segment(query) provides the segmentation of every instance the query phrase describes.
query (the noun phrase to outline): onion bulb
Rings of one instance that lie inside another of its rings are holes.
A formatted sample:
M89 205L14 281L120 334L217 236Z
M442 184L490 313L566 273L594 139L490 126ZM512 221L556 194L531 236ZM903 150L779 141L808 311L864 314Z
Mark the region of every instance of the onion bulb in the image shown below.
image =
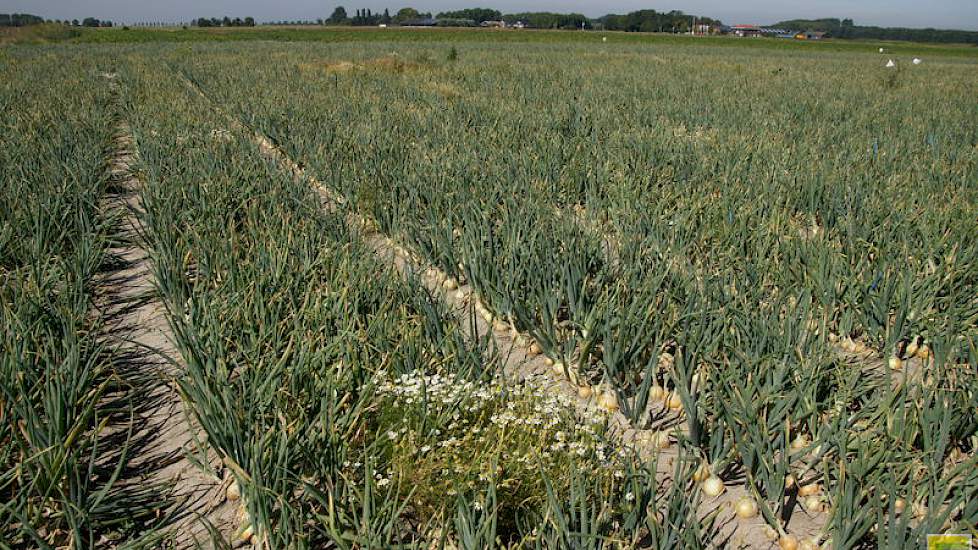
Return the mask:
M660 401L666 398L666 392L664 388L656 383L650 388L649 399L653 401Z
M748 519L756 517L758 513L758 505L753 499L747 496L744 496L737 501L734 507L737 516L742 519Z
M554 360L550 357L548 356L544 358L544 362L547 366L551 366L554 364Z
M901 498L897 498L894 503L894 508L897 514L902 514L906 507L906 501Z
M457 283L454 279L449 277L444 280L443 284L443 288L447 290L452 291L456 290L458 287Z
M496 319L493 323L493 327L495 331L500 332L506 332L508 329L506 322L501 319Z
M555 375L562 376L564 375L564 364L560 361L556 361L551 366L552 370Z
M254 530L252 524L248 524L242 531L239 536L239 540L244 541L249 541L254 535Z
M240 486L236 480L231 482L226 491L227 500L232 501L236 501L241 497Z
M541 349L540 345L536 342L534 341L529 347L529 351L530 355L535 356L540 354L542 350Z
M593 394L592 388L588 385L583 385L578 387L578 396L582 399L590 399Z
M711 497L716 497L723 493L725 489L723 481L714 475L703 481L702 486L703 493Z
M677 410L682 409L682 400L677 392L672 392L669 396L667 401L667 405L669 409L673 410Z
M619 408L617 397L613 391L603 391L598 398L598 405L605 410L609 412L616 412Z
M781 536L778 543L781 550L798 550L799 546L799 542L798 538L794 535L787 534L782 536Z
M482 313L483 320L487 323L492 323L493 319L493 314L489 311L487 310Z
M818 540L814 538L809 538L801 541L799 545L799 550L818 550L819 548Z
M821 490L819 483L813 483L799 487L798 495L802 497L806 497L819 494Z
M796 483L796 478L791 474L790 474L786 476L785 481L785 490L789 490L795 487Z
M930 354L930 350L928 345L922 344L916 351L916 357L921 358L919 359L925 360L929 358Z
M915 357L919 348L916 337L905 347L905 357Z
M891 356L888 361L888 365L890 369L895 370L900 370L903 365L903 361L899 357L895 356Z
M694 472L692 476L694 482L698 483L708 478L712 475L709 465L705 460Z
M811 495L804 498L802 502L803 506L807 512L813 514L820 513L823 509L822 504L822 500L819 496L815 495Z

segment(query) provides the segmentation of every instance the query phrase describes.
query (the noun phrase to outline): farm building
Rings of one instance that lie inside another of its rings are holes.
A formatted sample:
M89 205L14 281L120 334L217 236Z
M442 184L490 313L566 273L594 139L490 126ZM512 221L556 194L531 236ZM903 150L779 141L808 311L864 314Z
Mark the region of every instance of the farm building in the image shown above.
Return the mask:
M754 25L735 25L730 28L730 32L735 35L741 37L754 37L761 36L763 33L762 29L758 26Z
M800 40L820 40L827 36L825 32L810 32L800 32L795 34L794 38Z

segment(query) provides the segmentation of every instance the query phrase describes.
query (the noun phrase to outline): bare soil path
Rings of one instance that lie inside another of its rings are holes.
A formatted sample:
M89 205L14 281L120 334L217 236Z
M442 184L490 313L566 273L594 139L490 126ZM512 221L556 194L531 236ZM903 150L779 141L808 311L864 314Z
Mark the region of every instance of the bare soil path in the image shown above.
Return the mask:
M180 355L175 346L164 305L157 294L152 259L144 244L145 232L141 220L144 211L140 199L141 181L134 172L137 155L136 144L128 124L120 117L109 155L110 192L102 205L103 210L119 216L118 232L107 253L112 267L97 280L97 300L103 316L109 323L110 343L119 350L126 364L122 368L137 369L155 382L147 386L140 397L138 431L132 439L140 444L135 448L127 483L158 484L165 487L170 497L169 509L160 511L170 525L166 531L168 548L189 548L214 546L214 536L227 540L234 527L235 509L224 499L228 481L223 481L220 459L200 441L199 433L179 393L176 381L182 373ZM119 85L115 74L104 74L116 94Z

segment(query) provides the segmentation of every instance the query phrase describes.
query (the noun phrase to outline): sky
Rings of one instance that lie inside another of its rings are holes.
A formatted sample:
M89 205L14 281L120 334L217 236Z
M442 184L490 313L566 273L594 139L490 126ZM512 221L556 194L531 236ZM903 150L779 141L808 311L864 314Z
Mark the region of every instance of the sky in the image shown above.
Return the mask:
M88 16L124 23L145 21L180 22L203 16L255 17L257 21L310 20L328 17L336 5L342 4L351 15L357 8L369 8L375 11L391 8L391 12L408 5L423 11L437 12L468 7L489 7L505 12L536 11L576 12L595 17L609 13L623 13L640 9L654 9L660 11L681 10L687 13L718 18L728 24L769 24L786 19L827 17L852 18L856 24L869 25L948 28L978 30L978 0L644 0L359 0L355 1L335 0L166 0L0 0L0 13L29 13L52 19L81 19Z

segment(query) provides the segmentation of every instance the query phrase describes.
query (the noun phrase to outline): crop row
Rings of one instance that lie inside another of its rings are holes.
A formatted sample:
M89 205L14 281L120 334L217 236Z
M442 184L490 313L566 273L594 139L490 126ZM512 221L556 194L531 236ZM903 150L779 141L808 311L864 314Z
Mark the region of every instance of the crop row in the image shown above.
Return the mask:
M117 234L118 213L102 206L111 182L104 162L115 132L111 92L95 58L62 49L6 50L1 61L0 103L4 113L0 141L0 301L0 548L93 547L106 544L151 544L158 511L164 504L161 487L128 483L141 410L139 398L147 382L144 374L130 364L106 335L113 321L104 317L98 282L118 267L107 251Z

